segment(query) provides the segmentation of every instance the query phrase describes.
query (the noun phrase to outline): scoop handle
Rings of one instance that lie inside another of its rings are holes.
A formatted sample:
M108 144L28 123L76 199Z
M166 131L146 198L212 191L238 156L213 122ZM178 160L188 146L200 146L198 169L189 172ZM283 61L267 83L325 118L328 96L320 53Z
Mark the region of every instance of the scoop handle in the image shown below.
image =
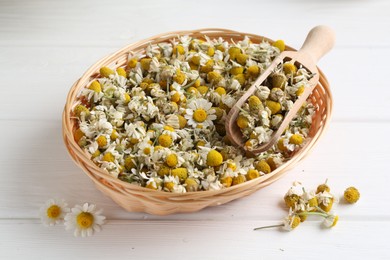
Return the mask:
M306 38L304 43L298 53L304 53L312 58L313 64L316 64L320 58L324 56L328 52L332 49L335 43L335 34L333 30L327 26L323 25L319 25L311 29Z

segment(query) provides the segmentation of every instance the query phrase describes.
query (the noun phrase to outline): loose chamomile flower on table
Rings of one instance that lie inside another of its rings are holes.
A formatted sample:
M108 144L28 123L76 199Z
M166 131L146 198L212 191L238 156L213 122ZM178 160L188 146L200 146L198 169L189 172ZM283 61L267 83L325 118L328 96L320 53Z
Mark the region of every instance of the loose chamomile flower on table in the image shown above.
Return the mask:
M352 204L355 203L359 200L360 196L359 190L354 187L348 187L344 192L344 198L347 202Z
M337 223L339 219L339 217L340 216L331 214L329 215L328 216L324 218L323 225L328 228L330 228L334 227Z
M67 204L64 200L56 199L49 199L40 209L40 217L43 224L47 226L52 226L60 223L63 221L65 214L69 212L69 207L68 209Z
M97 232L101 230L101 226L105 223L105 216L101 215L102 211L101 209L97 210L94 204L85 203L82 205L77 205L71 209L71 212L67 213L65 217L65 224L66 230L74 230L74 236L78 237L79 236L85 237L93 235L95 231Z

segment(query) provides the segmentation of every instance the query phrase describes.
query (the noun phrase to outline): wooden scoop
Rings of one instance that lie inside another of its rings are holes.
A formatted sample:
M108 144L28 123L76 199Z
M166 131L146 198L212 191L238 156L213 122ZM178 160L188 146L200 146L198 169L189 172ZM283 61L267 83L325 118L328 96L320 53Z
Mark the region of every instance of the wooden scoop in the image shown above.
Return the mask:
M285 116L278 130L274 131L269 141L264 143L259 146L249 150L248 151L254 154L258 154L262 152L266 151L274 145L296 114L316 86L319 80L319 74L316 65L317 61L334 46L335 36L333 30L326 26L321 25L313 28L308 34L304 43L299 51L284 51L277 57L274 60L271 64L257 79L254 83L236 103L227 116L225 124L226 132L232 144L236 145L247 150L245 146L245 141L241 131L236 122L241 107L256 90L267 78L282 61L286 60L293 63L297 62L307 69L313 75L303 93L298 97L290 111Z

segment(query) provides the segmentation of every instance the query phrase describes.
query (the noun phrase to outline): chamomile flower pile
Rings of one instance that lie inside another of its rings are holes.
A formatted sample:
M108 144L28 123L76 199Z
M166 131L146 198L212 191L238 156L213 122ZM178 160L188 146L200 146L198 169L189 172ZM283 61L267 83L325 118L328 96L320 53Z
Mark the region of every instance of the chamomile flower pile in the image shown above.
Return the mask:
M325 183L319 185L316 190L309 191L304 188L300 182L294 182L285 195L284 200L285 204L289 210L289 214L283 220L282 224L267 226L256 228L254 230L276 227L282 227L284 230L291 231L300 225L300 223L304 222L308 216L313 215L323 217L323 226L330 228L334 227L337 223L339 219L339 216L331 212L333 205L338 202L334 195L330 192L330 188L325 180ZM343 197L346 202L352 204L357 202L360 197L359 191L354 187L349 187L344 191L344 195Z
M151 189L179 193L207 190L218 190L258 178L274 170L291 157L293 151L300 147L306 138L314 109L309 103L302 108L300 113L283 136L280 144L253 158L246 158L244 152L231 145L225 135L225 118L230 109L261 73L284 48L284 41L277 41L273 45L266 41L253 44L247 36L240 42L229 42L222 39L195 39L184 35L172 41L149 45L143 52L129 54L127 66L122 68L101 67L99 76L89 83L79 96L79 103L73 108L73 114L78 123L74 133L75 140L83 149L89 153L93 162L115 178ZM237 122L253 146L267 139L270 131L276 127L297 96L301 93L309 76L305 69L285 64L272 75L272 85L263 85L250 100Z
M273 132L277 130L282 122L285 116L292 107L294 103L309 85L309 81L312 75L303 67L299 68L291 62L285 62L278 65L271 75L267 78L252 96L248 100L242 108L236 122L244 136L247 140L245 145L249 150L269 141ZM312 120L312 116L314 112L314 107L310 102L306 102L280 138L277 144L277 150L282 153L292 153L301 147L307 137Z

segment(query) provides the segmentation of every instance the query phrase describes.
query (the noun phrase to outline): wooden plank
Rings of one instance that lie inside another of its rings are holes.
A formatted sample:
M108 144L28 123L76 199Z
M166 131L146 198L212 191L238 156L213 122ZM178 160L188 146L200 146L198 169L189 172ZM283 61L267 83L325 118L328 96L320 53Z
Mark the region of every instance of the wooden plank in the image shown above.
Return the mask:
M108 218L113 219L156 219L221 220L232 219L241 220L245 219L252 220L259 217L263 220L279 218L286 213L282 200L284 194L294 181L302 181L308 189L314 188L328 178L333 191L337 197L341 197L344 189L350 186L357 186L361 191L362 197L358 205L350 206L341 205L336 209L340 213L346 214L350 219L356 220L375 214L386 219L390 219L387 197L382 195L387 194L389 177L386 167L389 156L388 145L384 143L390 130L390 123L347 123L335 122L331 124L329 130L319 144L307 158L282 179L250 196L230 203L191 214L180 214L162 217L139 213L127 213L97 190L87 176L73 164L62 143L61 126L58 121L51 122L47 121L2 121L2 125L7 126L0 128L0 136L4 136L3 143L7 149L0 149L0 165L2 166L0 188L0 218L36 218L39 207L48 199L54 197L65 198L71 205L84 202L92 202L103 208ZM369 143L364 137L371 133Z
M237 9L237 3L230 1L184 1L173 0L161 2L156 0L141 4L137 1L127 1L105 2L98 5L91 1L78 1L70 5L64 2L43 0L34 2L2 1L0 13L0 45L7 46L65 46L69 45L80 46L119 46L163 32L170 31L211 27L224 27L242 31L261 34L274 38L284 38L295 45L300 45L303 37L310 28L318 24L327 24L334 27L338 35L338 44L345 46L390 46L390 35L383 33L378 38L378 32L385 32L390 24L388 13L390 3L384 0L372 2L368 1L307 1L291 4L285 2L253 1L247 1L241 5L245 10ZM206 8L209 15L196 16L196 25L189 15L202 7Z
M221 257L225 259L289 259L293 258L306 259L339 259L343 258L370 259L388 259L390 254L387 248L387 242L384 238L390 231L390 222L384 222L372 220L356 221L346 221L341 218L336 227L330 230L321 228L320 220L308 220L292 232L284 232L276 229L253 231L254 227L265 225L275 224L275 221L263 221L259 219L252 221L116 221L111 221L103 227L103 231L90 238L75 238L61 226L46 228L36 221L18 220L14 221L0 220L0 257L4 259L25 258L56 259L68 256L79 259L112 259L116 258L137 259L215 259Z

